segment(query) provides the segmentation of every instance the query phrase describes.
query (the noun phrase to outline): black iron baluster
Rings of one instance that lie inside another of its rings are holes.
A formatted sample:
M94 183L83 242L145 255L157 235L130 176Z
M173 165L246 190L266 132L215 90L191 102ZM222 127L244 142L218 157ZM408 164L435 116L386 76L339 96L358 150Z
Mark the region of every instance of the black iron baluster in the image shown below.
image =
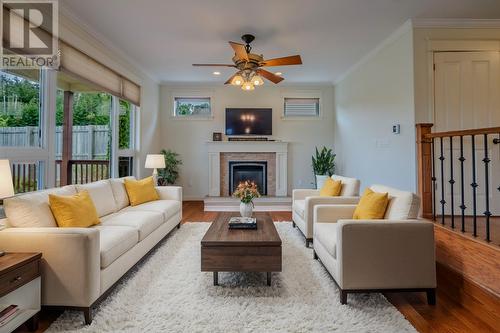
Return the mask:
M476 181L476 168L475 147L475 135L471 135L472 157L472 181L471 185L473 190L473 236L477 238L477 208L476 201L477 187L478 185Z
M459 161L460 161L461 183L461 206L460 204L461 212L461 231L465 233L465 213L466 205L465 207L464 178L464 162L466 159L464 158L463 149L463 136L460 136L460 156Z
M441 174L441 201L440 199L441 207L441 214L442 212L441 220L441 224L445 225L445 204L446 202L444 198L445 193L444 180L444 162L445 158L443 155L443 139L444 138L440 137L440 155L439 160L440 158Z
M455 182L454 178L453 165L454 161L453 160L453 138L451 135L449 138L450 154L449 159L450 157L450 178L449 182L450 186L450 199L451 219L451 227L453 228L455 227L454 218L455 218L454 213L454 186Z
M491 213L489 210L489 162L491 161L488 156L488 135L484 133L484 158L481 160L484 162L485 176L485 206L486 210L485 210L484 214L486 218L486 241L490 242L490 219Z
M436 184L435 165L435 146L434 141L435 143L435 138L431 138L432 142L431 148L432 152L432 179L431 177L432 183L432 191L433 217L433 221L436 221ZM499 186L499 190L500 192L500 188Z

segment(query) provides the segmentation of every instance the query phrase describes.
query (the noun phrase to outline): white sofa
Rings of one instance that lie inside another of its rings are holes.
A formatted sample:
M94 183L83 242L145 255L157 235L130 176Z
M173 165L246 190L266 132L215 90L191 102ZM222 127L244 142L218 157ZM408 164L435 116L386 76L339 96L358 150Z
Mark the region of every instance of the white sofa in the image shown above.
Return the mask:
M435 304L436 273L435 268L434 227L433 223L417 219L420 202L419 197L410 192L401 191L381 185L375 185L370 188L376 192L388 192L390 201L383 220L353 220L352 218L356 205L319 205L315 207L314 218L314 258L319 259L332 276L340 290L340 302L346 305L348 293L367 292L378 292L387 290L398 291L427 291L428 304Z
M116 282L175 227L180 225L182 217L182 188L173 186L155 187L161 199L135 206L130 206L123 179L110 179L82 185L74 185L24 194L4 200L4 207L7 218L0 222L8 227L0 232L0 242L2 250L12 252L42 252L42 304L49 306L62 306L83 310L86 323L90 323L92 319L92 307ZM97 210L101 224L88 228L58 228L48 204L48 194L71 195L83 190L88 190Z
M306 247L309 247L309 243L313 240L313 210L315 205L322 204L357 204L359 200L359 196L360 180L353 178L345 177L337 175L333 175L330 177L334 180L340 180L342 183L342 187L340 196L334 197L323 197L319 196L321 190L307 189L295 189L292 193L292 213L293 227L297 226L305 237L306 241Z

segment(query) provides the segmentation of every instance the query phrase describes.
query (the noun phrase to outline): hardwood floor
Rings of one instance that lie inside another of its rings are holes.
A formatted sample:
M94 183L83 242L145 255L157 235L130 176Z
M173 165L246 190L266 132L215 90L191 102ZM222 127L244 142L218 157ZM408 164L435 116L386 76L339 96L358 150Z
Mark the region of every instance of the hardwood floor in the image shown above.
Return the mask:
M500 300L474 284L462 278L452 270L438 264L437 269L438 286L437 291L437 306L428 306L424 293L386 293L387 298L412 324L420 332L443 332L448 333L477 332L500 332ZM203 212L203 202L193 202L183 203L183 218L182 223L189 222L209 222L214 221L218 212ZM44 309L40 315L40 326L37 332L43 332L59 315L60 311ZM268 212L274 221L291 221L291 212ZM26 327L21 327L16 333L27 332Z

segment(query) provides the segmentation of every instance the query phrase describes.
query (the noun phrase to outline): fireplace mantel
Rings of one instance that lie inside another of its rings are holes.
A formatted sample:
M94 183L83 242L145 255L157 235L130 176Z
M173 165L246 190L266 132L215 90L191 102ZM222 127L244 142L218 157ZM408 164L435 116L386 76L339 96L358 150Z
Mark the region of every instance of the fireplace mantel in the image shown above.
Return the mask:
M219 197L221 194L220 188L221 176L220 153L276 153L276 196L287 196L287 164L288 142L278 141L211 141L207 142L208 154L209 182L209 196Z

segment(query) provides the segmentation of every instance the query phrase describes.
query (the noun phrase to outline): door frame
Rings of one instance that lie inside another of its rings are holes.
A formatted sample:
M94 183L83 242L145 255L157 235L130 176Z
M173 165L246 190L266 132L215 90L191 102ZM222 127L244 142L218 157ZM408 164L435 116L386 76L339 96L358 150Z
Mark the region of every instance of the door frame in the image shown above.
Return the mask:
M493 51L500 52L500 40L437 40L429 39L427 42L427 68L428 84L428 109L433 123L436 123L436 118L434 106L435 106L435 96L434 92L435 87L434 68L434 54L441 52L470 52Z

